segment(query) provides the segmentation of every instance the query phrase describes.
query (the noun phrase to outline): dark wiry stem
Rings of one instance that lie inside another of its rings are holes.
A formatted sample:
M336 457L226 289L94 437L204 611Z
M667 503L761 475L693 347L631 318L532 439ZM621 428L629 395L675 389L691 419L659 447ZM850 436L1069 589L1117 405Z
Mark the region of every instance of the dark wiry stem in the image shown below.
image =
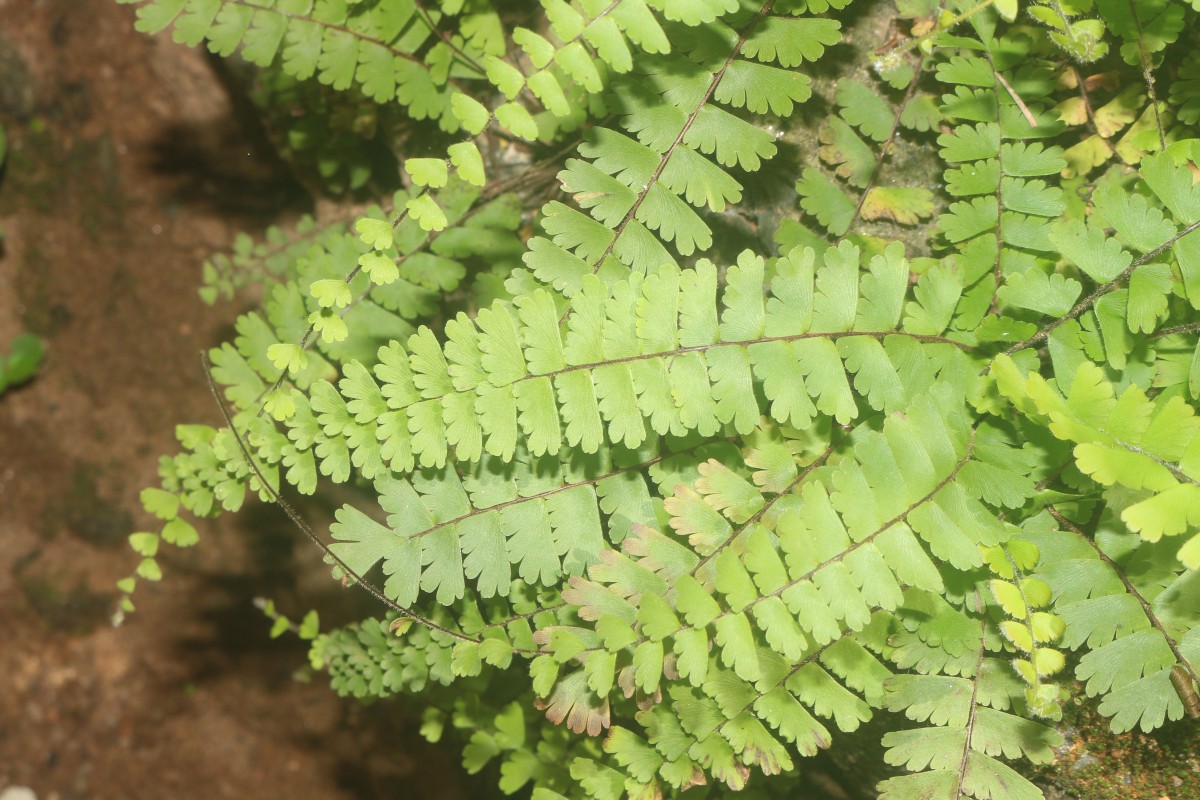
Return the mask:
M282 508L291 521L321 550L324 555L373 597L390 609L426 627L462 642L478 644L481 640L443 626L407 607L398 604L348 566L316 533L303 517L293 508L269 482L252 456L243 436L234 424L232 417L221 397L211 371L211 365L207 353L202 352L202 360L210 389L247 465L271 500Z
M1141 607L1148 621L1163 637L1178 662L1196 681L1200 682L1200 677L1190 662L1184 655L1174 638L1170 635L1145 597L1128 578L1126 571L1101 549L1092 538L1053 506L1047 506L1047 510L1059 524L1076 535L1092 548L1098 556L1112 571L1121 582L1127 593L1134 597Z
M1152 73L1150 56L1146 50L1144 32L1135 0L1128 0L1129 10L1138 32L1137 43L1140 64L1142 69L1143 77L1153 112L1161 149L1166 150L1165 132L1158 104L1155 88L1155 79Z
M1049 323L1032 336L1008 348L1004 353L1009 355L1044 341L1053 331L1066 322L1076 319L1092 307L1099 298L1112 291L1129 278L1135 268L1152 260L1170 248L1183 237L1200 228L1200 221L1192 223L1157 247L1136 259L1116 277L1096 289L1086 297L1082 299L1065 315Z
M987 621L985 616L981 622L982 626L979 649L972 685L969 714L965 730L963 753L957 769L955 788L951 796L957 798L963 797L962 788L968 766L969 756L972 751L971 743L978 705L978 691L981 680L980 674L985 653L985 648ZM981 605L977 591L976 596L977 605Z

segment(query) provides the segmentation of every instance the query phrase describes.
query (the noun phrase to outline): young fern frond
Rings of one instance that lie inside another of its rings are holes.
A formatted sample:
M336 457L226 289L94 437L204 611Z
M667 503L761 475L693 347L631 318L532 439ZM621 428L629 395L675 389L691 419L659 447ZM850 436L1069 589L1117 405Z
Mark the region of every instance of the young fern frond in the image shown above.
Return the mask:
M1108 515L1091 536L1053 507L1049 513L1059 525L1057 531L1047 518L1043 530L1029 533L1042 554L1043 564L1039 572L1054 592L1056 609L1066 623L1065 647L1088 650L1076 666L1076 677L1084 682L1087 695L1102 697L1099 712L1112 718L1111 729L1118 733L1138 727L1147 732L1161 726L1165 720L1181 719L1185 708L1169 677L1177 664L1194 680L1200 660L1200 629L1193 611L1185 611L1180 602L1194 604L1196 573L1182 571L1163 547L1131 547L1131 536Z
M1035 544L1014 538L1007 543L988 550L984 555L989 567L997 577L988 581L992 596L1000 607L1010 618L999 622L1000 631L1019 653L1012 663L1018 675L1026 682L1025 707L1033 715L1057 720L1062 716L1060 687L1045 680L1061 671L1065 664L1062 653L1048 645L1061 638L1064 628L1064 620L1045 609L1051 605L1050 589L1045 583L1028 575L1038 563L1039 554Z
M930 727L890 732L883 737L888 764L902 765L914 774L888 779L880 784L880 800L899 800L977 798L1013 798L1017 800L1038 800L1043 794L1033 783L999 760L999 757L1045 763L1054 758L1053 748L1061 744L1062 736L1046 726L1018 715L1023 698L1020 685L1005 662L987 654L999 646L987 616L988 608L980 608L973 645L969 650L975 663L958 675L908 674L894 676L885 684L888 707ZM981 593L975 593L975 604L982 604Z
M998 383L1018 408L1049 428L1058 438L1075 443L1074 452L1077 469L1104 487L1113 487L1108 506L1119 513L1127 528L1150 542L1190 532L1200 521L1200 420L1191 406L1178 396L1150 400L1139 386L1128 386L1118 397L1100 367L1089 362L1080 365L1064 398L1039 374L1022 378L1014 362L1003 356L995 362ZM1200 536L1193 536L1179 548L1178 557L1190 570L1200 568Z

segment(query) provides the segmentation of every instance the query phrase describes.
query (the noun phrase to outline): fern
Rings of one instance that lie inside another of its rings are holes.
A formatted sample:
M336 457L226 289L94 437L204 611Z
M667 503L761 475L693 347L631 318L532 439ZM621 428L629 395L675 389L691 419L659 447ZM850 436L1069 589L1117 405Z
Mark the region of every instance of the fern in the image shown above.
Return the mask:
M975 797L1040 798L1043 793L1032 783L997 758L1025 758L1037 764L1053 760L1053 748L1061 743L1061 736L1045 726L1012 713L1019 706L1020 686L1004 661L987 656L999 643L988 638L989 626L984 619L973 637L965 643L975 662L955 677L928 675L899 675L889 680L889 708L903 712L913 721L930 723L930 727L886 733L883 742L888 749L885 758L889 763L903 765L914 774L889 779L880 785L880 797L887 800L927 797Z
M205 41L212 52L225 57L239 51L249 63L266 66L280 59L286 73L302 80L314 77L337 90L357 86L367 96L379 102L400 102L416 119L433 118L452 133L459 126L455 117L449 113L451 92L459 77L477 77L478 60L486 53L503 46L503 39L478 35L470 38L449 35L429 47L429 42L443 34L441 12L428 12L417 0L377 3L353 3L321 0L117 0L138 5L138 29L151 34L171 27L176 41L193 46ZM477 18L469 21L478 30L499 25L496 19L490 27ZM423 48L429 49L421 58L415 54Z
M1025 705L1028 711L1035 716L1057 719L1061 717L1061 689L1048 679L1066 666L1062 653L1049 645L1061 639L1065 624L1061 618L1044 609L1050 606L1050 589L1045 583L1029 575L1041 556L1036 546L1025 539L993 548L984 554L990 569L998 576L990 581L991 594L1008 617L999 623L1000 633L1024 656L1013 659L1012 664L1019 676L1026 682Z
M643 273L676 260L663 242L670 243L681 257L705 251L712 245L711 230L692 206L719 212L741 199L742 185L726 171L734 167L753 172L776 153L775 136L724 109L720 102L742 109L791 111L809 96L805 77L784 69L815 59L837 39L838 23L828 19L769 16L770 2L754 14L742 14L675 35L687 53L647 60L639 81L621 84L615 91L614 105L629 136L606 128L595 129L579 152L588 160L569 160L560 178L582 208L590 210L590 217L556 200L542 209L545 236L532 240L526 262L537 278L569 296L578 291L586 274L622 276L630 269Z
M1098 366L1086 362L1077 369L1066 399L1056 395L1041 376L1030 376L1024 387L1011 387L1018 403L1037 415L1035 420L1049 425L1056 436L1076 443L1074 450L1076 467L1101 485L1117 489L1108 508L1120 511L1122 521L1131 531L1152 542L1189 531L1200 517L1200 483L1195 475L1196 436L1200 429L1194 410L1177 395L1158 403L1149 400L1139 387L1129 386L1118 399ZM1200 540L1193 537L1179 549L1179 558L1192 570L1200 566ZM997 366L1012 375L1015 367L1010 360L998 361Z
M830 734L801 708L807 705L849 731L870 714L869 708L813 661L814 653L859 691L881 694L860 684L874 659L846 635L865 629L874 610L893 611L902 603L904 585L940 592L945 588L928 554L965 569L981 564L978 543L995 544L1007 537L1006 529L988 516L958 479L971 461L971 440L955 439L942 417L954 404L944 396L920 401L856 444L855 459L803 472L785 482L785 493L766 498L748 481L715 461L703 464L694 487L678 487L666 503L670 527L690 541L688 549L647 528L639 528L623 547L624 557L613 555L589 572L590 581L573 580L563 599L580 607L579 616L595 623L595 635L552 628L541 633L552 660L579 661L592 689L612 684L612 669L628 660L632 674L620 682L626 695L667 693L678 707L698 689L728 722L697 734L692 757L737 789L751 765L770 773L790 765L786 749L762 724L811 754ZM927 471L885 491L893 463L923 463ZM877 490L871 507L855 506L860 489ZM768 650L755 643L755 629L762 631ZM663 670L679 676L663 685ZM887 670L875 661L877 674L886 676Z
M378 207L240 242L206 269L206 300L262 282L266 299L210 357L227 425L179 427L182 452L161 462L162 484L142 496L161 527L131 536L139 566L120 585L126 612L137 581L161 579L160 546L198 541L189 517L239 509L248 491L280 504L323 551L337 578L368 590L389 613L312 636L311 660L343 695L427 699L422 731L432 741L466 728L463 765L474 773L497 761L500 789L538 798L662 798L710 784L710 792L793 790L801 761L872 721L886 729L883 798L1041 798L1028 768L1053 760L1073 675L1116 731L1153 730L1185 714L1181 696L1200 663L1194 572L1200 568L1200 359L1194 315L1200 304L1199 196L1193 55L1179 52L1196 11L1176 2L1031 3L909 2L844 14L845 0L542 0L540 16L520 21L484 2L154 0L139 7L139 25L265 65L280 54L284 73L403 106L412 123L431 117L447 135L422 152L397 154L403 187ZM876 72L838 73L861 24L892 19L913 37L870 56ZM348 484L326 538L287 505L286 489L310 495L328 483ZM774 225L758 204L774 185L796 186L797 214ZM557 171L556 196L530 190ZM940 182L912 173L940 161Z
M1129 548L1129 534L1106 519L1095 536L1090 538L1060 512L1051 512L1062 529L1047 527L1034 538L1048 558L1043 573L1056 594L1056 607L1067 626L1064 642L1068 647L1088 649L1075 669L1089 696L1102 696L1101 713L1113 717L1112 729L1119 732L1139 726L1146 732L1183 716L1182 702L1170 683L1170 672L1175 663L1194 664L1198 654L1194 612L1188 612L1196 576L1163 562L1163 548L1148 548L1135 555Z

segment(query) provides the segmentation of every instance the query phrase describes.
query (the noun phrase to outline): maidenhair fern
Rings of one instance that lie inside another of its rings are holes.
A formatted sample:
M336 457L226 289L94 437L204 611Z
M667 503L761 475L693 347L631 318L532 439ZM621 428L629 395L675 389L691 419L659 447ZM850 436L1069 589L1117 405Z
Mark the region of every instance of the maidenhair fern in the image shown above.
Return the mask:
M172 29L176 39L400 107L431 146L397 154L403 187L376 206L243 240L204 269L207 301L258 283L265 299L210 356L226 426L180 425L181 453L161 461L162 484L142 496L163 527L130 537L141 563L120 585L124 615L137 581L161 579L160 544L188 547L200 538L189 519L240 508L248 490L283 506L345 582L363 585L386 615L317 634L310 616L299 630L337 691L365 699L403 694L427 703L421 731L433 741L460 731L469 772L497 762L500 789L550 798L657 798L708 785L710 792L793 790L804 759L882 717L886 798L1041 798L1028 767L1054 760L1064 705L1079 691L1121 732L1179 721L1200 666L1200 348L1200 210L1199 63L1185 45L1200 24L1193 6L1177 1L1016 2L843 0L542 0L538 15L479 0L135 0L142 30ZM328 533L313 531L285 497L347 483Z

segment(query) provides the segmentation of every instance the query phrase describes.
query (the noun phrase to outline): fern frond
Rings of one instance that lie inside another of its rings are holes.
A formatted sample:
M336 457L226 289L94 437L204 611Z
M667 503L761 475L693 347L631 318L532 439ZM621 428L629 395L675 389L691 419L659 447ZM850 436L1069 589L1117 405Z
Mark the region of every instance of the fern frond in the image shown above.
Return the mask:
M775 136L722 107L789 111L809 97L807 78L785 69L815 58L838 39L838 23L821 18L765 16L769 3L757 14L744 13L693 28L671 29L682 53L640 59L637 79L619 82L611 102L629 135L603 127L594 130L580 152L587 160L571 160L559 178L590 216L556 201L544 207L542 224L547 236L532 239L526 262L538 279L570 296L579 291L586 274L624 277L631 270L643 273L676 260L664 242L683 257L706 250L712 245L711 230L693 207L719 211L742 196L740 184L727 171L734 167L754 172L776 152ZM762 31L787 31L787 47L766 44L774 39Z
M564 131L573 130L602 107L598 101L612 74L628 73L632 67L635 48L651 54L670 52L671 44L652 8L671 20L679 17L672 9L642 0L621 0L609 3L585 2L573 6L561 0L542 0L550 27L548 39L532 29L520 27L513 30L513 41L521 50L528 65L516 65L502 57L503 53L489 55L484 64L487 78L507 101L492 111L462 92L451 99L454 112L466 130L477 135L494 120L515 135L525 139L550 139ZM536 114L516 100L521 94L534 96L546 111ZM712 7L717 15L733 10ZM699 22L689 17L688 25Z
M361 698L385 696L402 692L422 692L435 684L448 685L456 679L451 662L453 639L429 628L416 626L397 636L394 618L368 620L321 634L314 640L310 655L312 667L327 671L331 677L331 687L339 694ZM443 613L435 618L440 622L451 622Z
M985 551L985 559L996 578L988 582L991 593L997 604L1011 618L999 622L1000 633L1016 648L1018 654L1012 663L1017 673L1026 682L1025 708L1038 717L1061 719L1060 687L1045 680L1062 670L1066 662L1061 653L1048 645L1060 639L1065 625L1061 618L1043 609L1050 605L1051 596L1049 587L1041 581L1028 576L1038 563L1039 554L1035 545L1018 539Z
M932 726L887 733L883 739L888 763L905 766L912 774L888 779L879 785L882 800L957 800L961 798L1013 798L1017 800L1040 800L1042 792L1022 775L998 759L1027 759L1039 764L1053 760L1053 748L1061 743L1061 736L1048 727L1013 714L1021 699L1021 684L1013 678L1006 662L988 656L987 619L977 624L971 668L956 677L925 674L896 675L885 684L889 709L904 712L909 719Z
M1200 498L1200 419L1193 408L1177 396L1152 401L1138 386L1129 386L1118 397L1100 367L1087 362L1080 365L1064 398L1040 374L1023 377L1013 361L1002 355L995 363L999 386L1017 407L1047 426L1058 438L1075 443L1074 454L1078 469L1104 487L1121 487L1111 493L1111 501L1131 531L1154 543L1164 536L1191 535L1177 555L1191 569L1200 567Z
M1098 223L1078 221L1056 223L1050 237L1068 262L1077 266L1081 274L1099 284L1098 289L1070 310L1073 316L1094 307L1088 320L1099 334L1098 351L1111 365L1122 369L1136 342L1136 334L1154 332L1167 312L1169 300L1173 294L1183 294L1194 308L1200 297L1200 241L1189 236L1200 220L1200 193L1191 187L1189 170L1172 162L1170 155L1162 154L1144 159L1141 175L1153 197L1180 223L1175 225L1151 200L1117 191L1115 187L1098 190L1094 196L1094 218L1113 230L1114 236L1110 238ZM1068 346L1078 329L1073 323L1051 337ZM1156 259L1167 251L1174 256L1175 268ZM1142 253L1136 260L1125 248Z
M338 542L330 547L361 574L381 559L390 578L385 591L402 605L411 605L421 591L436 592L441 605L461 599L466 579L474 582L482 598L508 594L515 572L525 583L557 586L566 575L579 574L610 546L602 530L602 512L609 519L609 535L618 542L622 526L653 523L653 505L640 471L660 461L661 457L623 467L611 465L611 456L605 451L586 463L563 463L552 457L532 459L526 455L507 462L490 456L461 478L450 469L425 470L405 482L386 477L375 480L381 506L391 514L383 527L352 506L342 507L330 532Z
M982 340L1009 337L1026 309L1033 307L1050 316L1065 313L1079 292L1059 276L1048 275L1042 264L1054 248L1046 235L1046 221L1059 217L1066 209L1061 190L1046 182L1065 167L1061 147L1041 142L1063 130L1045 104L1038 100L1040 85L1048 79L1048 68L1035 66L1018 72L1009 42L985 41L979 51L967 50L939 64L935 74L954 92L943 96L942 113L961 124L938 139L942 157L950 167L945 174L947 189L955 199L937 224L957 252L957 267L963 274L965 301L959 307L955 328L975 331Z
M1100 713L1112 717L1111 728L1117 733L1138 727L1147 732L1183 716L1184 707L1169 678L1176 663L1192 673L1200 655L1200 630L1192 613L1179 617L1174 604L1189 593L1190 575L1161 559L1162 548L1141 544L1108 516L1094 536L1090 536L1056 510L1050 510L1058 525L1043 517L1042 530L1028 533L1043 555L1038 573L1054 591L1054 611L1065 620L1064 646L1087 650L1075 670L1089 696L1101 696Z
M935 272L917 284L916 299L904 304L906 265L898 247L872 260L869 273L858 283L859 249L847 245L827 251L820 265L812 251L796 252L779 263L770 301L762 297L765 263L747 253L730 273L719 311L716 267L705 261L686 273L673 266L606 286L590 276L568 306L569 322L560 325L562 310L549 293L540 290L512 305L498 304L448 326L444 350L427 330L410 337L407 353L392 346L375 372L389 405L384 446L410 455L389 461L396 471L445 465L452 447L466 460L476 460L482 452L508 457L521 436L534 457L570 446L594 453L604 440L636 449L652 434L716 433L724 424L749 434L762 412L753 390L760 381L772 418L801 428L820 413L848 422L860 414L855 391L877 410L894 410L937 377L967 368L962 349L940 335L952 307L931 290L954 285L952 276ZM833 314L822 298L855 303Z
M175 41L194 47L204 41L212 52L227 56L238 50L251 63L265 67L279 60L286 73L302 80L313 77L339 91L355 86L376 102L400 102L414 119L434 118L446 131L457 131L459 124L450 111L450 98L455 81L448 64L456 55L445 41L432 45L434 50L444 49L447 68L435 69L436 57L417 57L417 52L438 36L433 15L419 12L416 0L397 0L376 4L345 3L328 0L118 0L139 5L137 29L153 34L172 26ZM484 56L481 52L466 56L468 65Z

